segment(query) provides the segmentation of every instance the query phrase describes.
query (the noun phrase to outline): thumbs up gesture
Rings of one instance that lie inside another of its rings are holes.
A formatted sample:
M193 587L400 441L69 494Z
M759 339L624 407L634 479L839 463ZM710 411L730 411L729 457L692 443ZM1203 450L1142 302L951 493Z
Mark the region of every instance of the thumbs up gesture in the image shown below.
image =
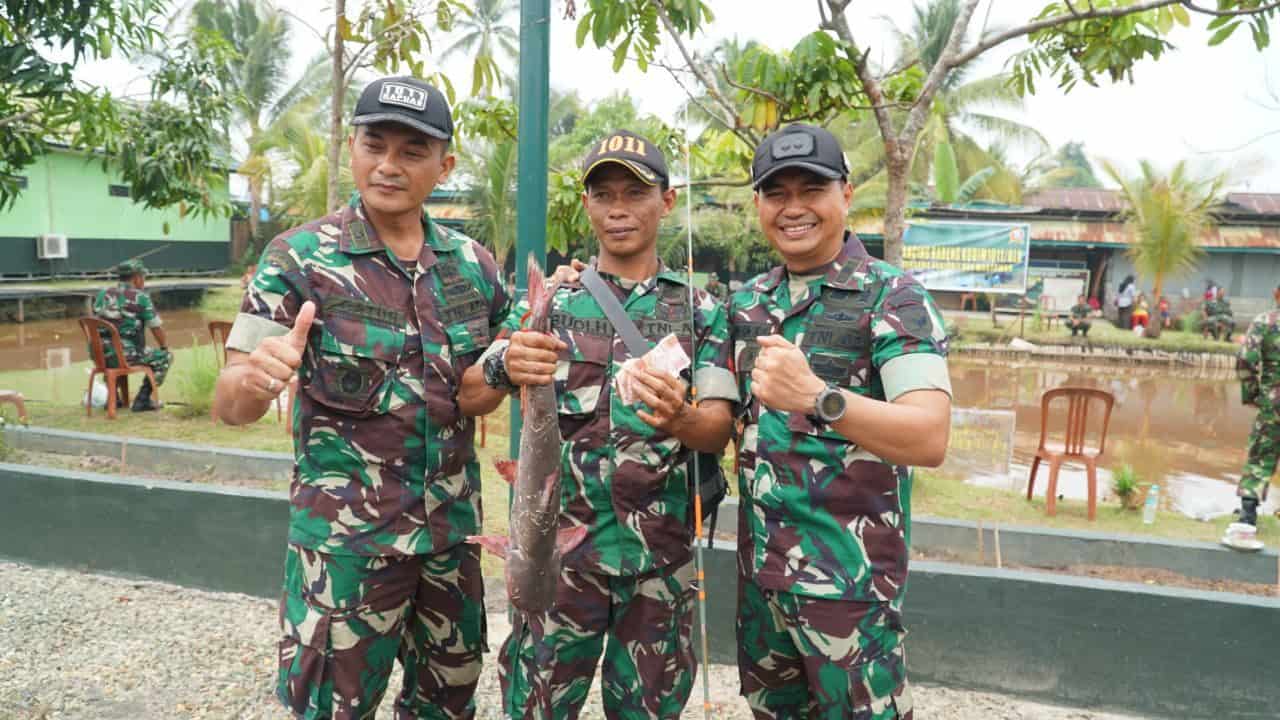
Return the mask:
M813 409L817 396L825 388L825 383L813 373L805 356L800 349L778 334L757 338L761 347L751 374L752 381L751 392L762 404L773 410L785 412L807 413Z
M292 329L285 335L264 339L250 355L249 360L253 370L245 375L242 381L244 388L253 395L264 400L274 399L291 383L301 363L309 332L314 321L316 309L314 302L308 301L300 307Z

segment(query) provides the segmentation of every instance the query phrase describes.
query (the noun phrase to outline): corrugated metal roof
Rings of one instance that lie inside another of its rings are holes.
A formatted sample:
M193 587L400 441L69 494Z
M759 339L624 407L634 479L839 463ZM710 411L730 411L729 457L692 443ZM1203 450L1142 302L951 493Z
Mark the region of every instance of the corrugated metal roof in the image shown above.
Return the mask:
M1126 208L1120 191L1107 189L1064 188L1060 189L1045 189L1026 195L1023 199L1023 204L1037 206L1045 210L1067 210L1079 212L1117 212ZM1229 214L1270 215L1280 215L1280 193L1228 193L1220 209Z

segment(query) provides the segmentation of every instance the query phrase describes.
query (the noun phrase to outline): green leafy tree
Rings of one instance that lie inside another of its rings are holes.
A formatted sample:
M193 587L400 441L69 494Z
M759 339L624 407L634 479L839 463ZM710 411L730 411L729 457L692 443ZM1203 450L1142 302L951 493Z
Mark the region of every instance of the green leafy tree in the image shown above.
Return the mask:
M1225 179L1222 175L1205 179L1194 177L1183 162L1177 163L1167 175L1160 173L1149 161L1140 162L1140 173L1133 177L1125 177L1110 163L1103 163L1104 170L1120 187L1127 205L1125 219L1135 240L1126 251L1139 275L1153 283L1153 304L1162 294L1166 277L1175 277L1194 269L1204 257L1204 251L1199 242L1201 236L1212 223L1211 209L1219 203Z
M149 208L173 206L200 214L230 212L227 198L212 191L227 162L225 131L232 110L227 97L228 79L222 70L231 50L216 37L201 33L174 47L166 43L160 20L169 7L163 0L121 0L110 4L83 0L30 0L0 4L0 171L0 209L10 207L20 192L17 176L56 143L100 155L105 169L114 159L135 201ZM121 98L74 80L75 69L85 62L121 55L132 59L151 57L152 91L147 99Z
M518 11L518 5L510 0L477 0L469 15L458 18L455 24L455 31L459 36L444 52L441 57L445 59L459 55L472 58L472 95L487 94L493 89L510 83L511 79L502 67L512 67L519 54L519 38L517 30L508 22L509 16Z
M1050 158L1041 158L1032 162L1028 168L1026 183L1028 187L1036 189L1045 188L1101 188L1102 184L1096 177L1092 164L1085 153L1083 143L1077 142L1067 142Z
M909 185L920 139L934 110L934 102L955 72L991 50L1016 39L1025 39L1029 46L1013 58L1009 81L1019 94L1034 93L1036 78L1049 77L1068 91L1081 81L1095 85L1100 79L1132 80L1138 62L1158 59L1172 47L1166 38L1176 25L1189 25L1192 12L1211 18L1209 44L1218 44L1242 27L1248 27L1259 51L1269 46L1269 23L1280 11L1280 4L1266 0L1218 0L1213 8L1187 0L1064 0L1048 3L1025 23L972 36L970 25L980 0L961 0L954 18L938 17L933 21L950 23L952 29L945 43L928 45L937 58L926 72L920 62L879 68L871 59L882 56L857 36L844 13L852 0L818 0L820 27L785 56L761 48L756 59L734 69L722 83L714 65L692 52L687 39L714 19L709 4L700 0L585 0L578 25L577 42L613 48L616 68L632 57L642 71L652 63L658 44L672 43L683 62L678 77L690 73L701 89L688 92L691 98L706 95L705 111L753 147L772 119L778 122L856 110L869 114L879 131L885 162L884 228L886 260L900 265Z
M219 34L236 52L225 71L232 92L231 101L235 111L235 127L244 137L247 150L238 163L238 172L248 179L250 202L249 224L252 235L257 238L264 191L269 186L273 167L268 154L273 147L262 142L270 127L298 103L309 100L325 89L326 63L314 61L294 83L289 81L288 70L291 54L289 49L291 30L285 13L260 0L239 0L235 2L223 2L219 0L198 0L190 9L189 23L193 30Z

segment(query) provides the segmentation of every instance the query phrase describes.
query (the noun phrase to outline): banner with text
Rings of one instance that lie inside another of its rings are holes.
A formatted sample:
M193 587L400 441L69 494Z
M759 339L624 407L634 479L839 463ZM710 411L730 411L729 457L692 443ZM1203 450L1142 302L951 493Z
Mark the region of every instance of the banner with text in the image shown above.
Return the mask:
M905 270L930 290L999 293L1023 295L1026 291L1030 239L1029 224L928 221L915 221L908 224L904 237L903 264Z

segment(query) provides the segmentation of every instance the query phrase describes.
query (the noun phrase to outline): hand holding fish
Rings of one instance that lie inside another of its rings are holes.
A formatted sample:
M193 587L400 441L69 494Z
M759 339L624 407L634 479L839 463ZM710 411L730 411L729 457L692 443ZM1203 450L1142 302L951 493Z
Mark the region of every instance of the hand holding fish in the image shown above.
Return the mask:
M534 385L547 385L552 384L559 354L568 347L564 342L550 335L534 331L522 331L515 332L511 337L509 346L504 357L507 375L511 382L517 386Z

